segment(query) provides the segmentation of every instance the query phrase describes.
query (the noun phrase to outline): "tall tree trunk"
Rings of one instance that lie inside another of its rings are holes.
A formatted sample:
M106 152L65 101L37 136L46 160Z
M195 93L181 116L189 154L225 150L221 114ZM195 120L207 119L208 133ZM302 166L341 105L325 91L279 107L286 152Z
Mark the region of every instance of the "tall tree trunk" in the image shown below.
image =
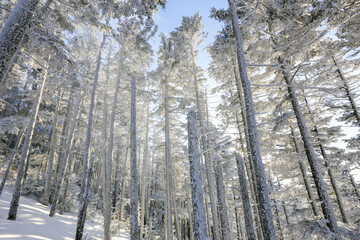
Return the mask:
M260 219L259 208L259 194L257 194L256 179L252 162L252 157L250 149L250 144L248 126L246 118L246 110L244 96L243 98L241 83L237 72L235 59L232 59L235 82L236 87L239 101L240 101L241 116L243 124L245 140L242 135L240 120L237 108L236 111L236 117L237 125L241 147L244 154L244 158L248 160L245 163L246 168L246 172L248 176L250 190L250 194L253 200L254 204L253 203L254 216L256 232L258 239L263 239L262 223ZM231 96L233 96L231 89L230 91ZM246 148L244 147L246 142Z
M54 195L52 200L52 204L49 216L53 217L56 213L56 209L60 193L61 187L65 172L66 165L68 164L69 159L71 152L71 151L73 144L74 134L76 126L76 121L79 109L80 102L81 98L81 94L80 92L76 100L74 110L72 117L70 121L71 123L69 131L66 142L65 150L61 157L60 161L59 161L58 165L60 165L58 173L56 178L55 185L55 190ZM70 111L71 107L67 110Z
M246 179L244 164L242 158L239 154L235 153L236 163L237 161L238 174L240 185L240 189L242 200L244 216L245 225L247 237L247 239L251 240L255 240L256 238L253 222L252 216L251 207L248 189Z
M330 200L322 174L321 168L318 161L311 139L297 96L295 90L292 86L291 79L287 70L282 70L283 77L287 86L289 95L297 121L304 145L305 150L311 169L315 184L321 203L323 213L326 220L328 220L327 224L331 231L335 233L338 239L341 239L338 226L336 220ZM282 69L287 69L287 68L283 59L279 58L279 63Z
M131 240L138 240L138 234L139 236L138 227L138 185L137 164L136 166L137 157L136 150L137 152L136 141L136 80L133 75L131 82L131 124L130 122L131 128L131 148L130 146L131 152L130 169L131 173L130 202L130 209L131 215L130 224Z
M166 240L173 240L172 219L172 203L171 199L172 179L172 173L171 154L170 131L169 123L170 125L168 94L168 77L165 77L165 83L164 81L165 87L165 123L165 156L166 186L165 209L165 216Z
M333 61L337 69L336 68L336 72L340 75L339 76L343 83L345 92L347 97L349 101L354 114L357 121L357 124L360 125L360 114L356 103L355 98L349 86L340 69L334 56L332 56Z
M87 180L84 189L84 194L80 197L82 197L81 206L80 206L78 215L77 220L77 226L76 231L75 240L82 240L86 217L86 213L89 201L88 196L89 198L89 194L91 183L91 179L92 177L94 160L95 156L94 157L93 153L90 159L89 167L87 170Z
M5 77L11 62L18 49L23 38L27 27L29 24L33 14L39 1L40 0L19 0L14 7L10 15L1 31L0 36L0 83L3 87L5 81Z
M257 192L262 194L258 194L258 198L263 231L263 238L271 240L276 239L276 234L273 219L271 206L269 198L269 191L266 182L266 177L260 151L255 116L255 110L253 104L251 89L247 73L244 53L243 46L243 42L238 22L238 18L233 0L228 0L230 8L232 25L233 30L235 34L237 49L237 60L245 99L246 113L246 117L248 126L251 154L256 178Z
M224 182L222 166L218 163L215 168L215 172L217 187L217 192L219 208L219 214L220 218L221 226L222 239L231 240L232 238L229 221L227 208L226 197L225 187Z
M4 173L3 178L0 185L0 195L1 197L2 192L8 177L12 163L16 156L16 154L21 145L21 141L22 141L25 130L25 128L24 128L19 131L17 139L13 150L9 158L9 161L6 169Z
M202 179L201 181L200 155L198 149L198 134L196 128L196 115L194 110L190 110L187 117L188 123L188 146L190 165L191 191L192 189L192 200L194 219L194 232L195 240L204 240L209 239L207 233L206 227L205 210L203 200Z
M360 200L360 193L356 185L356 183L352 175L350 173L350 180L353 187L356 195L358 199L359 202Z
M345 209L343 205L341 194L339 190L332 170L329 163L329 158L326 151L325 147L320 138L316 137L320 144L319 147L324 160L324 163L328 173L332 187L334 191L336 198L342 217L344 223L348 223L348 220ZM315 120L306 97L304 96L305 103L311 120L314 125L314 128L315 134L319 135L319 131L315 122Z
M149 120L150 116L149 109L149 101L147 101L146 104L146 121L145 140L145 144L144 148L143 157L141 177L141 206L140 227L140 240L143 238L143 232L145 217L145 208L146 210L145 203L146 187L148 186L146 177L147 173L149 159L148 158L148 151L149 131ZM149 91L149 86L148 89Z
M45 181L44 193L43 202L44 205L48 205L51 179L53 172L53 163L56 145L57 125L57 124L59 113L60 104L62 96L60 96L60 89L58 92L57 98L57 102L53 120L52 127L50 143L49 149L50 148L48 164L47 165Z
M37 94L32 107L28 126L26 131L24 143L22 148L20 160L17 173L17 177L13 194L11 202L8 216L8 220L16 220L17 211L19 205L20 195L24 173L24 167L26 158L27 159L29 152L34 129L35 126L40 104L42 99L43 92L47 77L48 68L47 66L43 69L43 73L41 75L40 85L37 91ZM49 58L48 56L46 62L45 60L46 66Z
M217 204L216 191L214 175L213 171L214 171L213 161L209 153L210 152L204 152L204 159L206 172L209 191L210 202L214 231L213 229L214 235L214 240L220 240L220 236L219 225L216 206ZM194 85L195 87L196 101L199 118L200 128L204 130L204 120L200 103L199 91L198 86L198 81L196 73L194 55L193 51L195 50L191 47L192 58L194 67L193 70ZM206 150L208 147L208 143L206 135L201 136L201 145L203 150Z
M93 118L95 103L95 96L98 82L100 66L101 64L102 51L104 47L106 38L106 34L103 34L103 38L102 41L97 58L94 80L92 90L90 106L89 111L88 121L86 134L85 147L85 151L83 161L83 170L81 184L81 192L80 196L82 196L84 192L84 188L86 183L87 170L88 166L88 159L89 155L91 138L92 130Z
M315 202L316 196L313 194L309 179L308 178L305 164L302 159L299 159L298 161L301 172L305 186L308 196L310 203L314 216L318 216L319 214L318 209ZM300 146L295 135L293 128L290 126L291 129L292 139L294 143L295 149L298 154L300 154Z
M187 181L185 189L186 187L187 204L186 202L187 206L189 220L190 236L190 240L194 240L193 219L193 215L191 209L191 204L189 188L190 187L188 182Z

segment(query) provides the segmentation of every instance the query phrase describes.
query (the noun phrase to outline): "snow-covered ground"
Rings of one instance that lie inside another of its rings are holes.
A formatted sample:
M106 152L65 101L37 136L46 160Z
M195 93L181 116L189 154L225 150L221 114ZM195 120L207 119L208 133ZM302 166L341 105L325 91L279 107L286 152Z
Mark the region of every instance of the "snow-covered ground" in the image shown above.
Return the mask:
M74 239L76 227L76 213L66 213L63 215L56 214L54 218L49 216L50 206L45 206L35 200L28 197L22 196L21 197L16 221L9 221L7 218L9 208L12 194L12 189L6 186L0 198L0 239L13 240L11 239L32 240L49 240L54 239L58 240L67 239ZM84 239L89 239L99 240L103 239L103 233L102 218L98 221L86 220L85 227ZM114 240L121 240L130 239L128 234L124 231L111 238Z

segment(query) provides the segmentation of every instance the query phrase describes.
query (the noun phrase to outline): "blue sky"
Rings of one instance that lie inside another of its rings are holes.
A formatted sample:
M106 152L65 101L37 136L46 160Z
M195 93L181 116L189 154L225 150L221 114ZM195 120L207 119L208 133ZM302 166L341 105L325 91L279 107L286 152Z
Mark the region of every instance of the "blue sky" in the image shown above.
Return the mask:
M198 12L202 16L203 20L204 30L208 35L208 36L204 43L199 50L201 50L197 63L206 70L207 66L210 61L210 58L205 49L213 40L216 34L222 27L222 23L219 22L213 19L209 18L211 8L214 7L218 9L221 8L227 8L228 5L227 0L168 0L167 4L165 9L160 11L154 15L154 20L158 27L158 34L163 33L168 33L172 31L181 24L182 18L184 16L189 16L193 15ZM155 51L157 51L159 43L159 38L155 37L151 42Z
M224 8L225 10L228 6L227 0L168 0L165 10L159 10L159 12L155 14L153 19L158 26L158 34L150 42L152 45L155 53L158 49L160 38L157 36L161 33L168 33L172 31L181 24L182 18L184 16L191 16L198 12L202 17L202 22L204 26L204 32L207 33L207 38L200 47L199 59L195 62L205 70L205 75L208 79L207 83L206 83L209 101L208 99L210 114L211 119L215 120L215 109L221 100L219 94L211 94L211 89L216 86L216 82L212 79L208 78L207 72L206 72L211 59L209 55L206 51L206 47L213 41L215 36L222 28L223 24L209 17L211 8L214 7L217 9Z

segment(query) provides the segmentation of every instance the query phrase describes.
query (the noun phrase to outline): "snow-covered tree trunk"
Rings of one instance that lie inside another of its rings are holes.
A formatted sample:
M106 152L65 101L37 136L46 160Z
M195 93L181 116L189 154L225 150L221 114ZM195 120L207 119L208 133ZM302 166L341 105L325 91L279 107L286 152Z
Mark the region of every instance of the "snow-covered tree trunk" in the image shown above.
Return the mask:
M325 161L325 166L327 169L328 175L330 179L331 184L335 194L336 198L340 211L342 218L344 223L349 223L345 208L344 206L342 197L335 178L331 167L329 163L329 159L327 153L325 149L324 144L321 143L320 145L320 149Z
M308 178L305 164L302 159L299 159L298 161L301 172L306 190L307 192L310 203L314 216L318 216L319 214L319 212L315 202L316 197L314 195L311 187L310 182ZM292 139L294 143L295 149L298 154L300 153L300 146L296 137L294 131L292 127L290 127L291 129Z
M249 193L248 189L247 184L244 165L242 157L239 154L235 153L235 156L237 164L238 174L240 185L240 189L242 201L244 216L244 217L247 239L256 239L253 223L251 208Z
M166 240L172 240L173 238L172 221L172 205L171 196L172 174L171 153L170 130L170 119L169 112L168 79L169 78L165 77L165 99L164 103L165 113L165 163L166 179L166 183L165 216Z
M187 181L185 186L186 192L187 201L186 202L188 213L189 220L190 236L190 240L194 240L193 221L193 215L191 210L191 206L190 193L189 188L191 187Z
M103 195L103 207L104 229L104 240L108 240L111 239L110 227L111 225L111 204L112 206L111 197L111 187L112 165L113 149L114 129L115 115L116 107L116 103L113 103L112 108L110 119L110 123L109 138L107 138L108 113L107 112L108 105L107 94L107 87L109 82L110 72L109 67L111 59L111 43L108 49L110 49L108 54L106 72L106 79L104 99L103 114L103 121L102 138L104 139L103 152L102 161L103 159L103 175L102 177L103 181L102 185ZM114 101L117 101L117 92L115 88ZM107 139L109 140L109 144L107 147L107 143ZM115 84L118 85L118 83Z
M246 118L246 110L244 98L242 92L241 82L238 76L238 71L236 68L236 60L232 59L233 70L234 74L236 88L238 97L240 102L241 116L243 125L245 140L242 135L240 120L238 112L236 115L237 126L239 134L240 144L246 160L245 165L246 172L248 177L250 190L250 195L253 199L254 219L256 228L256 232L259 239L263 239L262 224L260 219L259 208L259 203L256 185L256 180L253 167L252 161L252 157L250 149L250 144L249 137L248 126ZM231 96L233 96L232 92L230 90ZM246 148L244 147L246 142Z
M137 152L136 133L136 78L133 76L131 80L131 120L130 125L131 127L130 132L131 136L130 147L131 154L130 159L131 157L130 164L131 179L130 194L130 211L131 215L130 222L130 230L131 240L138 240L139 236L138 227L138 185L137 162L137 155L136 150Z
M75 240L82 240L86 217L86 213L89 201L88 196L89 198L89 193L90 189L92 176L93 172L93 167L95 155L92 154L90 160L89 167L87 170L86 183L84 189L84 194L80 197L82 197L82 200L80 204L77 220L77 226L76 231Z
M214 171L213 161L211 157L207 151L204 155L207 180L209 189L209 193L211 209L213 224L214 240L220 240L219 221L218 223L217 209L216 205L217 205L216 191L214 175L213 171ZM196 101L199 118L200 128L204 130L204 120L200 103L199 91L198 86L198 81L195 67L194 50L192 46L191 48L192 58L194 67L193 74L195 90L196 97ZM204 150L207 148L208 142L205 134L201 138L201 145Z
M114 130L116 111L118 99L118 96L120 87L121 73L123 62L123 55L121 55L120 58L120 63L118 67L119 68L117 77L116 82L114 95L112 108L111 112L110 123L109 135L110 134L109 138L108 157L109 164L109 168L112 169L112 162L114 154ZM119 193L119 177L120 169L119 156L119 152L118 150L117 154L115 170L115 177L114 192L113 207L117 206L116 205L116 201L118 197ZM108 181L109 188L109 192L111 187L111 175L108 179L110 183Z
M314 180L317 191L320 199L323 213L326 220L328 221L327 224L331 231L335 233L338 239L342 239L339 233L339 230L327 190L326 185L323 179L321 168L317 158L305 120L295 91L291 84L291 79L287 70L282 70L283 77L287 85L289 97L290 97L294 112L297 119L298 126L301 134L305 150L310 166ZM279 58L279 63L282 69L287 69L284 63L284 59Z
M339 75L340 78L343 83L345 92L348 99L350 103L351 108L357 121L358 125L360 125L360 113L357 107L356 101L352 92L349 86L340 69L334 56L332 56L333 61L337 69L336 70L336 71Z
M277 202L275 198L272 198L273 205L275 218L276 224L278 228L277 234L278 232L279 238L280 240L284 240L284 237L281 223L279 213L279 207ZM274 191L274 187L272 182L270 178L269 179L269 184L271 188L271 191Z
M83 169L81 184L81 192L80 196L82 196L84 192L84 188L86 183L87 170L88 166L88 160L90 148L91 136L92 132L93 118L95 103L95 96L98 82L100 66L101 64L102 51L105 44L106 36L104 33L103 36L102 42L100 46L99 53L98 53L96 66L92 90L90 106L89 111L88 121L86 133L85 148L84 156L83 161Z
M33 135L34 128L35 126L40 104L42 99L43 92L47 77L48 67L46 66L42 71L41 78L37 92L37 94L32 107L28 125L25 136L24 143L22 148L21 155L18 167L17 176L13 194L11 202L8 216L8 220L16 220L17 211L19 205L20 195L24 173L24 167L26 158L27 159L29 152ZM49 58L48 56L45 64L47 65Z
M54 195L52 200L52 204L49 216L53 217L56 213L56 209L60 193L62 182L65 174L65 170L66 166L68 163L71 151L73 144L74 134L76 126L76 121L79 109L81 97L81 96L80 92L75 103L73 115L72 116L70 122L71 123L67 139L64 153L63 153L59 162L58 165L60 165L58 173L56 177L55 186L55 190Z
M196 128L196 115L194 110L190 110L187 117L188 125L188 146L190 166L191 189L192 191L192 200L194 219L194 235L196 240L204 240L208 239L206 223L204 203L203 202L203 193L201 175L200 159L200 155L198 149L198 134Z
M360 200L360 192L357 187L356 184L356 183L353 176L350 174L350 181L354 189L356 195L358 199L359 202Z
M146 208L145 203L146 187L148 186L146 177L147 175L148 164L149 160L148 158L148 154L149 128L149 121L150 117L149 108L149 101L147 101L146 104L146 121L145 140L145 144L144 148L143 157L141 177L141 206L140 227L140 240L143 238L143 232L145 217L145 210ZM149 86L148 89L149 91Z
M227 208L226 197L225 187L224 182L222 166L219 162L215 168L215 174L216 178L217 188L218 203L221 226L222 239L230 240L232 239L232 235L231 233L229 220Z
M228 0L229 4L233 31L234 31L236 40L236 48L239 71L243 89L246 109L246 116L248 127L250 144L250 148L256 180L260 212L263 230L263 237L266 239L276 239L276 234L274 226L271 206L269 198L269 191L266 182L266 177L259 146L255 115L250 84L247 74L244 52L243 47L243 42L238 21L238 17L236 13L236 9L232 0Z
M19 131L17 139L13 150L9 158L9 161L6 169L4 173L3 178L0 185L0 197L2 193L2 192L8 177L12 163L16 156L16 154L21 145L21 141L22 141L25 130L24 128Z
M60 91L58 91L57 98L57 102L53 120L52 127L50 144L49 148L50 148L48 164L47 165L45 180L45 185L44 189L43 202L44 205L48 205L51 179L53 171L53 166L55 150L56 143L57 127L57 123L59 114L60 102L61 100Z
M27 27L28 26L39 0L19 0L16 4L12 10L10 15L1 31L0 36L0 84L3 85L5 80L6 75L11 62L18 49L23 38Z

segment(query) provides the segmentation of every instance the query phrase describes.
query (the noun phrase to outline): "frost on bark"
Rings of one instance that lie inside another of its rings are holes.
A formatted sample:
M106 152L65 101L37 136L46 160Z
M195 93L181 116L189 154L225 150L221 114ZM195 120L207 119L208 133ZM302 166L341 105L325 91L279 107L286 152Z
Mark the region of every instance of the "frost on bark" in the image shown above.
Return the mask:
M231 240L232 239L229 220L228 215L226 199L226 195L224 182L222 166L218 163L215 168L217 188L218 201L219 213L221 225L221 231L223 239Z
M168 75L167 77L166 75L164 85L165 83L165 100L164 104L165 110L165 158L166 186L165 209L165 228L166 239L168 240L172 240L173 236L172 227L172 215L171 211L172 207L171 195L172 175L171 152L170 133L169 105L168 86Z
M353 114L354 114L357 121L358 125L360 125L360 115L359 111L357 107L356 101L353 94L350 89L349 85L344 77L340 68L337 63L333 55L332 59L337 69L336 70L340 78L343 83L345 92L348 99L350 103L351 109L353 110Z
M146 179L149 159L148 158L148 151L149 131L149 120L150 116L149 109L149 101L147 101L146 104L146 122L145 139L145 143L143 155L143 159L141 177L141 206L140 227L140 240L143 239L143 232L145 217L145 208L146 210L145 203L146 188L148 185ZM149 86L148 89L149 91Z
M236 48L238 64L245 100L246 112L246 118L248 126L248 132L252 159L254 171L256 178L256 182L259 205L259 212L260 212L263 230L263 235L265 239L276 239L276 234L273 219L271 206L269 198L269 191L266 182L266 177L259 146L255 115L250 84L247 74L244 52L243 47L243 42L238 22L236 11L233 0L228 0L229 4L233 31L234 31L236 40Z
M130 234L132 240L138 240L138 203L137 205L138 199L138 187L137 164L137 156L136 149L137 151L136 136L136 80L133 75L131 82L131 118L130 127L131 135L130 148L131 154L130 159L131 157L130 164L131 177L130 196L130 210L131 214L130 223Z
M91 180L93 172L93 168L94 160L95 156L93 154L90 159L89 167L87 170L87 179L84 190L84 194L81 196L82 198L79 209L77 221L77 226L76 231L75 240L82 240L83 232L85 224L86 217L86 213L89 201L88 196L89 198L89 193L91 184Z
M194 232L195 240L202 240L209 239L207 233L206 221L205 214L205 209L203 201L203 193L201 176L200 161L200 155L198 149L198 134L196 128L196 115L194 110L190 110L187 117L188 125L188 146L190 166L191 189L192 195L192 200L194 220Z
M18 150L20 148L21 142L23 138L24 132L25 129L21 129L19 133L13 150L9 158L8 166L7 167L4 173L3 178L0 185L0 196L1 196L3 189L7 180L8 175L10 171L11 166Z
M95 97L98 81L101 62L102 51L105 44L106 36L104 33L102 41L97 58L94 80L92 90L90 106L89 111L88 121L86 133L85 148L83 163L83 170L81 184L81 197L83 194L86 181L87 170L88 166L88 159L90 150L90 146L92 130L93 118L95 103Z
M57 124L59 113L60 103L61 99L60 94L60 89L58 92L57 98L57 102L53 120L52 127L50 144L49 148L50 148L48 164L47 165L45 180L44 194L43 201L44 205L48 205L49 197L50 186L51 178L53 170L53 163L55 150L55 146L57 130Z
M242 157L239 154L235 153L235 156L237 164L238 174L240 185L240 189L242 201L244 216L244 217L247 239L256 239L253 223L251 208L249 193L246 178L244 165Z
M8 220L16 220L16 217L19 204L20 196L24 173L25 161L28 158L32 138L37 116L38 114L39 108L42 98L43 92L47 77L47 71L48 71L47 67L42 70L44 71L41 77L40 85L37 91L37 94L33 104L29 121L29 124L26 131L24 143L22 148L21 155L18 168L16 181L12 198L11 202L8 216ZM47 58L46 63L47 63L49 58Z
M5 77L11 62L18 49L23 38L27 27L35 10L39 0L19 0L14 7L10 15L1 31L0 36L0 84L3 85L5 80Z
M305 186L308 196L312 209L314 216L318 216L319 214L318 209L315 202L315 198L316 198L313 193L307 174L306 167L302 159L299 159L298 161L301 172ZM299 154L300 152L299 144L296 138L294 131L292 127L289 128L291 128L292 140L293 140L296 152Z
M73 114L71 119L71 123L69 131L67 138L65 150L61 157L61 158L58 164L59 164L59 169L58 173L56 177L55 186L55 190L51 208L49 215L49 216L53 217L55 215L61 187L65 173L65 169L70 157L71 150L73 145L74 135L75 130L76 126L76 121L79 109L81 97L81 96L80 92L76 100Z
M330 200L322 174L321 168L317 158L305 120L298 100L297 95L294 89L291 85L291 79L289 75L288 71L284 70L282 72L285 82L288 86L288 92L293 108L297 121L298 125L302 138L306 154L308 159L312 174L319 197L321 203L322 211L326 220L328 221L327 224L330 230L335 233L337 239L341 239L339 232L339 230ZM284 63L284 59L279 58L279 63L282 69L287 69Z

